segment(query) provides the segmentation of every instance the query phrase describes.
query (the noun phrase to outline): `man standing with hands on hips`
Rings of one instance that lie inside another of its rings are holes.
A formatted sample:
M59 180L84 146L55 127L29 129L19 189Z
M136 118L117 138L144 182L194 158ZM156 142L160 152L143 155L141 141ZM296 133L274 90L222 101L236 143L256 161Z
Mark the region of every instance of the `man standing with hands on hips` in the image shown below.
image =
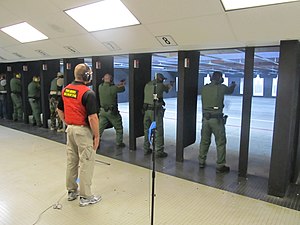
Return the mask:
M91 80L92 74L90 67L86 64L78 64L74 71L75 81L64 88L62 92L62 98L59 102L58 107L58 111L59 117L67 124L67 161L66 184L68 192L68 200L71 201L76 200L78 195L80 195L79 206L83 207L88 205L97 203L101 200L101 196L96 196L92 194L91 189L92 179L94 168L96 151L99 145L99 125L97 103L95 93L86 86ZM78 185L76 182L79 177L79 185L80 189L78 194Z

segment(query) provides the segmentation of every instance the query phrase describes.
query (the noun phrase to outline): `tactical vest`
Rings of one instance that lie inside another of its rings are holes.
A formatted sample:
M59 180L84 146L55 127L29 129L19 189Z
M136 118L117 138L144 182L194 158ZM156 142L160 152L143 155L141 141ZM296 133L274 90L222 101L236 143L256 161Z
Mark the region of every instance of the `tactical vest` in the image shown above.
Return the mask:
M69 84L64 88L62 92L62 96L64 104L64 108L65 120L67 124L71 125L86 126L88 125L86 120L87 116L86 110L84 105L82 103L82 98L85 93L90 89L86 86L82 84L82 85Z

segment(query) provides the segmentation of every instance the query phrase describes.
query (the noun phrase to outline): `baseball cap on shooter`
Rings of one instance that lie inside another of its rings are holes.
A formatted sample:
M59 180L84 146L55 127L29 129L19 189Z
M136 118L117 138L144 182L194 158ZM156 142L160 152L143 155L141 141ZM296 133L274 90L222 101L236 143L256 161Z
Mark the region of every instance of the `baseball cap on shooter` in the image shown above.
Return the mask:
M166 76L165 78L164 75L161 73L157 73L156 75L156 79L158 79L158 78L163 80L167 80Z

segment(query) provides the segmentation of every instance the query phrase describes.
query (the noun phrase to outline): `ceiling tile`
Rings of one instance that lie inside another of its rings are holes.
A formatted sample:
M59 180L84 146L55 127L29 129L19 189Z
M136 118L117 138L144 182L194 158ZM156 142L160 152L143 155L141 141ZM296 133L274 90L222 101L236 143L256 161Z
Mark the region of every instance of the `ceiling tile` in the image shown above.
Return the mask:
M231 31L231 29L225 15L216 15L214 16L205 16L191 19L187 19L178 21L174 21L163 23L146 25L147 28L152 32L154 36L167 35L171 35L178 45L182 46L189 45L195 45L201 47L212 47L215 45L220 45L226 46L227 41L229 43L235 41L235 38Z
M197 17L204 15L219 14L224 12L222 5L219 0L209 0L211 1L203 0L176 1L172 0L153 0L149 1L133 0L123 0L123 2L142 24L154 23L173 20L178 20L186 18Z
M148 48L155 47L160 47L160 45L156 40L154 36L146 29L142 26L140 25L136 25L138 26L132 26L123 28L107 30L105 31L94 32L92 35L96 37L100 42L104 42L111 41L115 42L121 49L129 52L132 50Z
M299 39L300 35L299 23L300 19L300 3L288 3L290 4L275 5L277 6L262 7L253 9L243 10L228 12L227 16L230 22L235 35L239 41L247 43L272 43L276 42L279 43L279 40L288 39Z

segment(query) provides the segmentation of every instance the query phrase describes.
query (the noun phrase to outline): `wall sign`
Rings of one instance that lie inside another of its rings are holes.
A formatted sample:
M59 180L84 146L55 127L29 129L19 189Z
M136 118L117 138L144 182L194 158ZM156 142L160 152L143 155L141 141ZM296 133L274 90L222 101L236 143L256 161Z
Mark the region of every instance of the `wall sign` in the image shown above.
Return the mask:
M177 44L174 39L173 39L171 35L165 35L163 36L156 36L156 38L160 43L163 47L173 46L177 46Z
M69 70L71 69L71 63L66 63L66 69Z
M43 71L46 71L47 69L47 64L43 64L42 67Z
M139 60L135 59L133 62L133 67L135 68L139 68Z
M96 61L95 67L97 68L95 69L101 69L101 62L100 61Z

